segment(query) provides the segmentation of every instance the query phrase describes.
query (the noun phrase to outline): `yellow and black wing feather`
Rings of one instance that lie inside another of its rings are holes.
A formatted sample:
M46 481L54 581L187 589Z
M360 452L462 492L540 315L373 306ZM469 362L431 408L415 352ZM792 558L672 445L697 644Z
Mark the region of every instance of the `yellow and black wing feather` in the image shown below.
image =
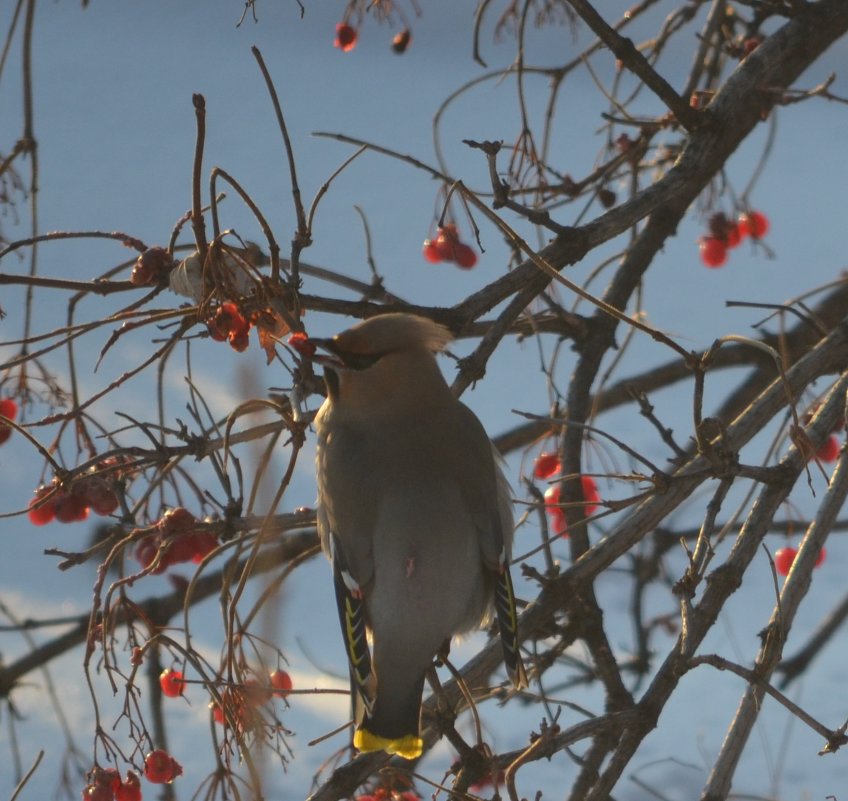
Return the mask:
M528 686L528 682L525 669L520 651L520 641L518 635L518 617L513 587L508 563L505 553L500 558L495 590L495 607L506 668L516 688L521 689Z
M340 622L349 665L354 720L357 724L361 722L365 713L372 710L374 699L375 680L372 671L371 656L367 640L366 610L362 590L350 572L335 535L331 532L330 539L335 591Z

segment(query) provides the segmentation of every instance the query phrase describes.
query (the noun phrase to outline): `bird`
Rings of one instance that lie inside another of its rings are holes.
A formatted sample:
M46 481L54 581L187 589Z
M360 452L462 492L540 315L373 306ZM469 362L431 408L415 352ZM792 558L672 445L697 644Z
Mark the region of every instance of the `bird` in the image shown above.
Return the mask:
M323 365L328 395L315 416L318 530L323 549L332 566L335 594L349 666L354 724L353 746L360 752L384 751L411 760L421 755L420 714L425 675L438 654L444 653L452 638L488 623L494 607L508 673L516 687L526 687L527 679L519 648L516 603L509 568L513 531L511 492L496 452L477 416L453 395L435 359L453 338L448 328L427 318L405 313L387 313L367 319L329 339L309 339L311 358Z

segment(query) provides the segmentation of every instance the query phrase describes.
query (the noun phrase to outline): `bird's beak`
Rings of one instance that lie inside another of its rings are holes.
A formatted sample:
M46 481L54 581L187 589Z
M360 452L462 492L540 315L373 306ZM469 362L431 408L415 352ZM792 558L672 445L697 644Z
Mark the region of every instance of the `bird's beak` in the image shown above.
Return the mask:
M310 337L303 343L307 346L308 358L312 361L323 365L335 368L344 368L344 362L335 354L335 343L333 339L315 338Z

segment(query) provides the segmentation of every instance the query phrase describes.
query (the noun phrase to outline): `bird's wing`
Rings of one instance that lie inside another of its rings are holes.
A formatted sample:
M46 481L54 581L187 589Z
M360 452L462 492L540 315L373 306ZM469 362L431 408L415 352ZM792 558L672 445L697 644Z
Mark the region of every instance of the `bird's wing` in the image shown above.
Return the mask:
M365 607L362 589L350 573L346 560L334 532L329 532L330 558L333 570L335 592L339 617L349 664L354 720L359 724L363 719L364 715L372 711L375 695L375 678L372 670L371 657L367 641Z
M317 474L319 493L318 526L323 548L332 565L337 606L350 672L352 709L355 722L359 725L373 705L376 685L366 635L367 617L363 590L373 579L373 528L379 494L379 485L372 474L362 466L369 460L368 442L355 431L343 426L335 426L331 434L319 433L317 457Z
M366 435L354 428L336 425L329 435L319 437L317 456L317 475L319 494L318 522L324 551L332 560L329 531L336 537L335 547L344 558L346 569L358 585L365 588L373 579L373 533L381 495L383 490L380 479L373 467L375 463L374 444Z
M456 477L479 534L480 546L484 567L493 572L495 580L494 605L503 648L505 665L514 684L519 689L527 686L527 678L520 652L520 641L518 635L518 617L513 586L509 568L513 530L511 491L499 463L499 457L476 416L462 404L458 404L460 410L457 416L460 425L452 434L456 444L455 463L457 467Z
M504 562L502 569L498 572L495 591L495 606L498 625L504 656L504 662L510 677L517 690L528 686L528 682L520 651L520 640L518 634L518 618L513 587L508 563Z
M449 432L445 432L446 439L450 442L453 478L457 482L478 533L481 552L485 566L492 570L499 570L503 560L505 551L508 558L512 540L513 520L510 488L499 466L498 457L479 420L465 405L457 403L457 414Z

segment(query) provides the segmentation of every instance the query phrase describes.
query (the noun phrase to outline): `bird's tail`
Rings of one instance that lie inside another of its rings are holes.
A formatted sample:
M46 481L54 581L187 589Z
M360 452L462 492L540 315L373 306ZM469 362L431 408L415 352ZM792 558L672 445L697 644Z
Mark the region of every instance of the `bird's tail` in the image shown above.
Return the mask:
M420 757L423 751L423 739L415 734L410 734L397 738L385 738L370 731L364 727L357 729L354 735L353 745L359 751L364 753L382 750L389 754L397 755L403 758L411 760Z
M382 686L378 673L377 691L373 706L365 711L364 718L355 732L353 743L360 752L366 752L382 750L390 754L395 754L406 759L415 759L423 753L423 741L419 734L421 700L424 682L424 675L417 679L408 676L390 674L383 679Z

